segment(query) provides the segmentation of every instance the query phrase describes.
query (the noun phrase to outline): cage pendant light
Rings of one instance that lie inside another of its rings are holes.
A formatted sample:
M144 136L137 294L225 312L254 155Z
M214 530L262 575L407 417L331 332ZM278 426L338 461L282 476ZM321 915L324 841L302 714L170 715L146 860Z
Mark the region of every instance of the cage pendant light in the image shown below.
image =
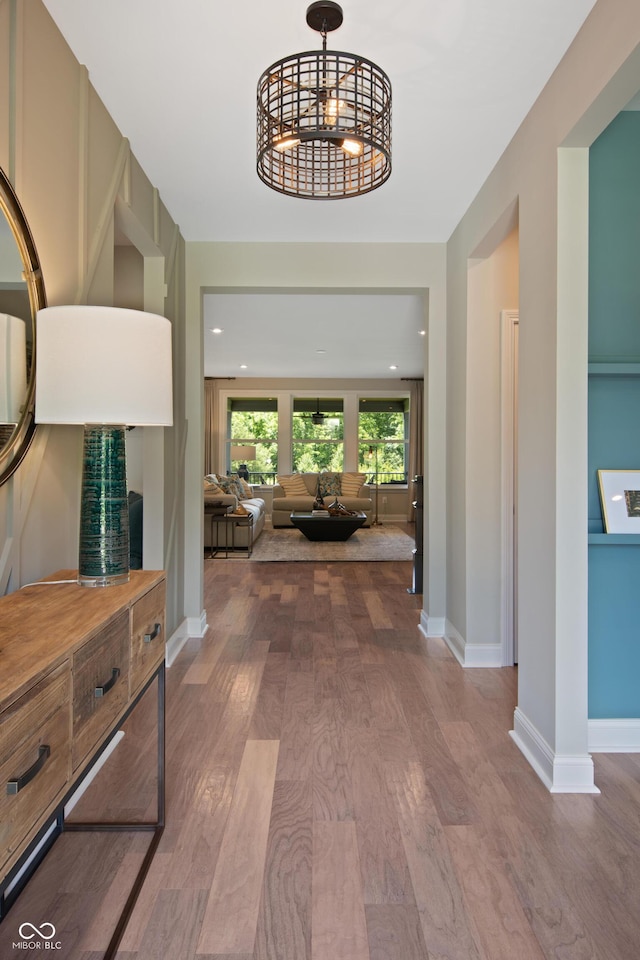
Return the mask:
M343 13L338 3L322 0L309 5L306 14L307 24L322 35L322 50L305 52L284 58L271 65L261 76L257 88L257 174L268 187L287 195L316 200L339 199L368 193L382 185L391 174L391 84L386 72L362 56L327 49L327 34L342 25Z

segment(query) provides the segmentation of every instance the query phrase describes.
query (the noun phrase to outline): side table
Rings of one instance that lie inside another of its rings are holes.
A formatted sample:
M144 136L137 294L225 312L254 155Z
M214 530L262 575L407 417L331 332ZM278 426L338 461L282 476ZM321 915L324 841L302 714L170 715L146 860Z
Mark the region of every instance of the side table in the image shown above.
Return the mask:
M215 556L214 549L217 554L217 548L214 547L214 525L215 523L216 538L215 542L219 543L218 536L219 534L218 523L232 508L230 504L225 504L221 501L210 501L204 503L204 519L209 521L210 545L210 551L209 558Z
M230 549L234 554L236 550L235 534L236 528L243 527L247 529L247 542L246 547L240 547L236 549L246 549L247 558L251 557L253 545L253 532L254 518L252 513L237 515L231 513L217 514L211 513L211 547L209 558L214 558L224 549L224 558L228 559ZM221 524L224 530L224 548L221 543ZM218 546L214 546L214 524L215 526L215 542Z

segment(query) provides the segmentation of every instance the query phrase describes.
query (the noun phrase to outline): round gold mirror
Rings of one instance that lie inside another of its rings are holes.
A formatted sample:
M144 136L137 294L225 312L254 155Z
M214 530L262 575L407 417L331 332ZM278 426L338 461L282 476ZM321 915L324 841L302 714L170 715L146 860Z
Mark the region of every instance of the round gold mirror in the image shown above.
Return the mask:
M37 310L46 306L44 287L35 245L24 214L11 185L0 169L0 483L6 481L16 469L25 455L34 433L35 349L35 318Z

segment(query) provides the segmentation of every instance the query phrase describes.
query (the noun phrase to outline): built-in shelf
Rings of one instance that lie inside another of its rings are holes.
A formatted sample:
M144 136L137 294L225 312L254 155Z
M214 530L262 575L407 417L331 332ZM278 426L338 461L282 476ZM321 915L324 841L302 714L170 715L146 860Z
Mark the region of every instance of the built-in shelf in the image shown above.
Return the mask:
M640 361L626 361L622 362L609 361L605 362L588 362L588 374L591 376L599 376L640 377Z
M640 546L640 534L618 534L592 533L588 535L588 541L589 545L615 545Z

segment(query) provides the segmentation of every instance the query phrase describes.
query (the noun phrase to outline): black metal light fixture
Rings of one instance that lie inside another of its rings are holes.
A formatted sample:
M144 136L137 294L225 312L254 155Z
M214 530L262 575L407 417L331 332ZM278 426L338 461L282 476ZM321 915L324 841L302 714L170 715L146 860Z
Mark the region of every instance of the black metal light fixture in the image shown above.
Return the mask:
M322 51L308 51L284 58L271 65L259 79L257 91L257 173L261 180L272 189L291 196L317 200L337 199L365 194L381 186L391 174L391 84L386 72L368 59L349 53L327 50L327 34L342 25L343 11L338 3L322 0L310 4L306 13L307 24L322 35Z

